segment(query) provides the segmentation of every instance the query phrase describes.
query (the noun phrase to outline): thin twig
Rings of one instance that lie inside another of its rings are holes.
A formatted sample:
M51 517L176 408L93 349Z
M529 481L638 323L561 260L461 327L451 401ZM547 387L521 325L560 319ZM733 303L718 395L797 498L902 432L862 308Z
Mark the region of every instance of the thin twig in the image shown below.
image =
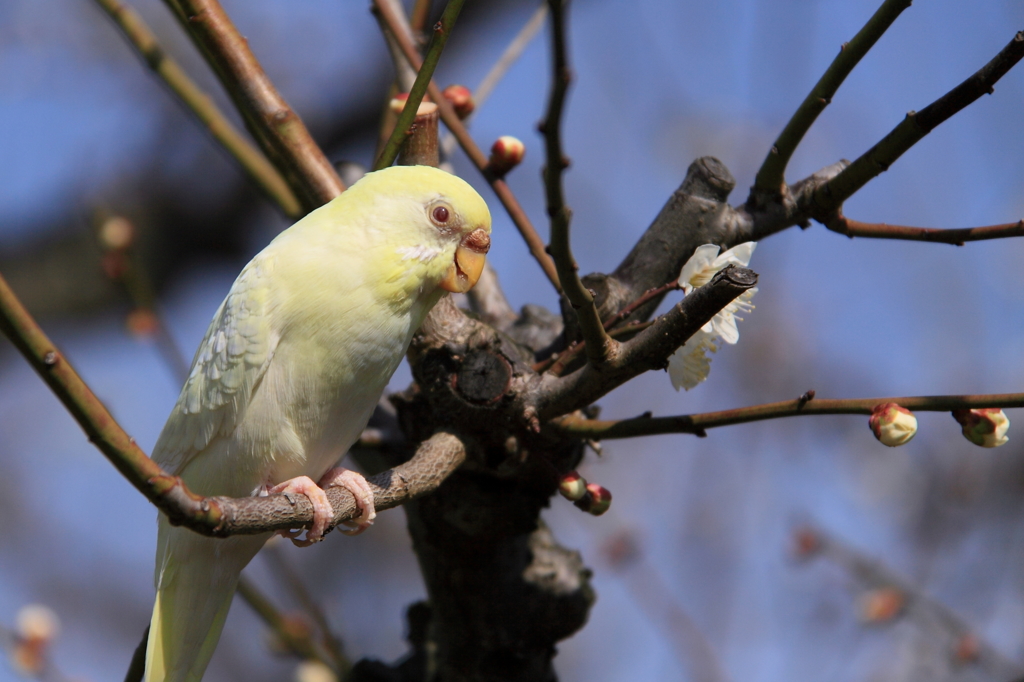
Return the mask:
M911 5L911 0L885 0L879 8L851 41L842 45L839 53L794 114L776 140L756 176L752 192L780 193L785 181L785 170L792 155L818 116L831 101L833 96L845 79L904 9Z
M580 341L573 344L567 349L554 355L546 360L536 363L531 368L536 372L548 372L555 376L561 376L567 367L575 361L585 348L585 342ZM655 323L653 321L637 322L624 326L609 330L608 333L611 338L618 340L628 340Z
M706 413L663 417L644 416L621 420L593 420L571 415L554 420L551 424L554 428L566 434L581 438L612 439L675 433L686 433L701 435L707 429L737 424L796 416L846 414L869 415L877 405L892 402L910 410L923 411L950 411L958 409L995 408L1024 408L1024 393L1009 394L890 397L855 399L799 399Z
M432 4L432 0L415 0L409 20L409 26L415 40L422 41L420 37L423 32L427 22Z
M603 553L611 568L618 574L636 604L653 627L664 639L687 673L686 678L706 682L723 682L729 680L713 647L705 635L649 558L649 554L641 548L633 532L623 530L616 533L603 544Z
M979 634L955 612L879 560L826 533L818 528L804 525L798 532L802 553L807 557L820 555L844 569L864 588L896 590L905 603L903 612L921 626L934 625L947 635L950 648L948 653L951 659L960 663L971 663L981 668L991 679L1000 680L1020 679L1024 669L1018 662L1010 660L981 638Z
M329 666L341 673L341 677L345 677L352 664L345 655L340 639L334 634L326 615L317 600L313 598L304 581L293 568L281 550L281 542L275 542L263 550L263 556L287 586L306 613L319 628L324 644L332 660Z
M416 79L410 91L404 107L397 120L390 136L374 166L374 170L379 170L390 166L398 155L399 150L416 115L444 48L461 10L464 0L449 0L441 18L434 27L430 44L423 60L419 67Z
M488 158L475 143L447 100L432 80L427 90L432 100L439 106L441 119L455 136L463 150L489 183L508 213L527 245L531 253L557 291L561 290L554 264L546 252L545 245L509 187L502 179L494 177L488 170ZM380 0L374 0L374 5L385 24L398 42L406 58L415 70L420 68L421 59L410 37L403 31L398 17L391 7Z
M608 336L598 314L593 293L584 286L577 273L578 269L570 246L571 209L565 204L561 177L568 163L562 152L561 137L561 121L566 96L571 79L566 44L565 11L568 0L549 0L552 30L552 83L547 114L540 127L545 140L546 162L543 171L547 208L551 223L550 253L554 261L563 292L577 315L588 361L598 367L606 363L618 348L618 344Z
M642 295L615 314L604 320L602 324L606 330L610 330L620 322L628 317L639 308L648 302L661 296L668 292L680 288L678 278L662 286L650 289Z
M966 80L919 112L910 111L901 123L875 145L836 176L818 188L814 193L807 208L811 215L823 223L827 223L829 214L839 208L842 203L875 177L886 170L905 152L940 124L985 94L993 92L993 85L1024 56L1024 31L1018 33L991 61Z
M143 19L131 8L115 0L96 0L97 4L108 13L151 70L163 80L179 99L199 120L214 138L239 164L252 181L288 216L294 218L303 215L298 199L279 172L267 159L228 119L207 94L200 89L165 51Z
M850 219L839 213L825 225L828 229L852 238L857 237L904 240L951 244L962 247L966 242L1024 236L1024 220L1011 223L983 227L943 229L915 227L882 223L866 223Z
M314 640L308 627L299 627L279 610L273 604L254 584L243 575L238 578L237 592L265 623L285 647L300 658L317 661L325 665L341 677L341 670L324 647Z
M326 203L344 191L344 184L297 114L278 92L251 51L245 38L241 35L217 0L164 0L181 20L187 31L211 65L265 153L282 171L306 212Z
M544 25L549 12L547 4L541 4L511 41L502 54L472 93L475 107L473 112L463 119L463 125L468 127L470 121L487 100L494 89L511 67L520 57L528 45ZM451 154L456 143L455 137L449 131L442 140L441 147L446 156Z

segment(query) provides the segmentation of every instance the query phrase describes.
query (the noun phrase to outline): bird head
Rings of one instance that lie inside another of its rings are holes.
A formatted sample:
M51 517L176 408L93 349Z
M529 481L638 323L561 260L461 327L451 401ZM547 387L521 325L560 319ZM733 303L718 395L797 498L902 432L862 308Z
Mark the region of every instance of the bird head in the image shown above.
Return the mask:
M364 228L369 232L370 246L388 266L384 281L425 284L431 289L439 288L452 292L462 293L472 288L480 277L490 245L491 217L487 205L479 194L465 181L442 170L425 166L396 166L367 174L338 198L362 207Z

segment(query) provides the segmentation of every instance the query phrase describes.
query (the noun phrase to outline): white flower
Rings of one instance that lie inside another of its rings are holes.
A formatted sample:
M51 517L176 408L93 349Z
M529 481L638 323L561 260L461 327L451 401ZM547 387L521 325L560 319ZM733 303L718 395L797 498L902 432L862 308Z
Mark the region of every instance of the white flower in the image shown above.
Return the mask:
M710 358L706 356L706 351L716 352L715 337L703 330L699 330L681 347L669 358L668 372L673 386L677 391L681 388L690 390L706 379L710 370Z
M669 358L669 374L676 391L681 387L689 390L706 379L710 369L710 360L705 351L716 352L718 340L730 344L735 344L739 337L737 321L744 319L736 313L747 313L755 308L749 301L758 290L754 288L746 291L720 311L691 338ZM748 265L757 243L748 241L720 254L720 247L710 243L699 247L681 269L679 284L686 294L708 283L715 274L730 264L744 267Z

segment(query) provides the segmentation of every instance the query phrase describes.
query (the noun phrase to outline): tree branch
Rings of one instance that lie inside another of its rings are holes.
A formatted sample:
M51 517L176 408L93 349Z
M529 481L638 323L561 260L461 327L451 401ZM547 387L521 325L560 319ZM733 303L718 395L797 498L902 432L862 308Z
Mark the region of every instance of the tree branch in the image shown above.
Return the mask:
M475 106L474 111L469 113L462 121L464 127L468 127L470 121L475 114L484 104L494 89L514 63L518 60L528 44L542 28L548 15L548 8L547 4L541 4L508 45L502 54L472 93ZM450 155L454 149L456 141L453 135L449 132L442 138L441 147L446 155Z
M1024 408L1024 393L1008 394L924 396L851 399L822 399L802 397L796 400L783 401L727 410L689 415L662 417L643 416L625 420L604 420L586 419L577 415L568 415L553 421L551 426L564 433L575 437L601 440L674 433L689 433L704 437L706 429L744 423L796 416L846 414L869 415L877 405L892 402L913 411L951 411L957 409L998 408Z
M554 265L545 250L545 245L509 187L502 179L494 177L488 170L488 158L473 141L467 130L435 83L431 81L428 87L429 96L439 106L441 119L454 135L469 158L482 174L502 203L527 245L531 253L558 292L562 291ZM374 5L384 23L392 33L412 67L418 70L422 61L410 37L403 31L398 17L389 5L381 0L374 0Z
M250 534L307 526L312 520L312 506L307 497L281 494L246 498L202 497L191 492L180 479L165 472L128 436L22 306L4 279L0 276L0 328L54 392L97 447L129 482L144 495L175 524L184 525L199 533L220 537L237 534ZM442 431L420 445L411 461L368 479L375 496L375 504L378 509L392 508L436 488L465 458L465 447L456 436ZM326 491L335 512L333 526L359 515L352 494L344 488L334 487Z
M966 80L919 112L910 111L901 123L880 141L836 176L815 190L806 208L811 216L823 223L827 223L829 213L838 209L844 202L872 179L889 168L900 156L940 124L985 94L991 94L995 83L1013 67L1024 55L1024 31L1018 33L991 61Z
M208 95L200 89L165 51L144 21L133 9L115 0L96 0L97 4L108 13L151 70L164 81L179 99L199 120L214 138L239 164L252 181L289 217L296 218L303 215L298 199L283 177L264 155L243 136L220 110Z
M818 116L831 101L835 93L862 58L903 11L911 5L911 0L886 0L851 41L842 45L839 53L794 114L776 140L758 172L751 190L751 199L757 204L756 194L778 195L784 191L785 179L785 170L792 155Z
M567 414L590 404L613 389L645 371L666 368L668 356L735 298L757 284L757 275L749 269L727 266L713 277L709 283L695 290L633 339L620 344L619 352L599 370L589 364L565 377L555 377L550 374L541 375L538 385L529 394L523 409L533 414L542 422Z
M1024 220L1011 223L982 227L947 229L941 229L893 225L882 223L866 223L850 219L838 213L825 224L828 229L851 238L858 237L918 241L949 244L963 246L966 242L1024 236Z
M417 113L438 62L463 5L464 0L449 0L439 22L435 25L429 46L420 67L404 107L386 144L374 166L374 170L379 170L390 166L398 155L399 150Z
M283 614L255 584L243 574L238 580L237 593L258 615L287 649L302 659L319 661L340 676L342 672L350 667L346 660L344 669L341 662L335 660L330 652L313 638L307 627L297 628L294 620Z
M862 585L870 589L895 589L906 602L904 609L906 615L921 625L934 627L947 636L950 658L961 663L974 663L995 680L1018 679L1024 670L1020 664L1008 659L977 635L974 630L949 608L882 563L816 528L805 526L798 531L800 545L806 556L821 555L844 569Z
M577 315L589 362L599 369L617 352L618 344L607 335L596 307L594 296L583 284L577 274L578 267L572 253L569 234L572 209L565 205L561 175L570 163L562 154L561 137L561 120L566 95L571 78L566 47L565 10L568 0L549 0L552 30L552 82L547 114L540 127L545 140L546 162L543 172L548 215L551 221L551 236L550 249L564 294Z
M344 184L299 117L277 91L242 37L217 0L164 0L181 20L187 31L213 68L263 150L284 174L289 184L301 202L304 212L319 207L344 191Z

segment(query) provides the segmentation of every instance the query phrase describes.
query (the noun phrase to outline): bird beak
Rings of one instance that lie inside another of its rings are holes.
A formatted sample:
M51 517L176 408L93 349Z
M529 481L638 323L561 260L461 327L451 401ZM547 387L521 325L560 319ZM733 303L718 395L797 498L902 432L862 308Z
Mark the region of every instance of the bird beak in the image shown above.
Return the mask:
M477 228L463 238L456 250L454 260L452 264L439 285L443 289L455 293L464 293L473 287L479 279L485 263L486 255L490 247L490 236L484 228Z

